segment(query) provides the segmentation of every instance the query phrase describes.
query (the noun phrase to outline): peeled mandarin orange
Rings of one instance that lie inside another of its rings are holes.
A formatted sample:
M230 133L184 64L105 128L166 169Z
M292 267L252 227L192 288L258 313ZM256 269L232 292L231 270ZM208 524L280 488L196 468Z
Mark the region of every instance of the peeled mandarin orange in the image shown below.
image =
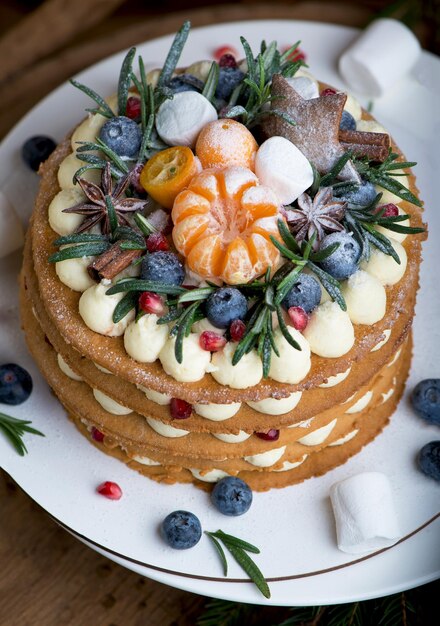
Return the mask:
M245 167L253 170L256 152L258 148L258 144L251 133L243 124L231 119L221 119L209 123L202 129L198 137L196 145L196 154L199 158L202 164L203 168L209 168L218 167L222 168L235 165Z
M140 177L140 182L145 191L155 200L164 207L171 209L176 197L188 184L198 171L197 161L191 149L185 146L175 146L159 152L149 159L143 168Z
M259 186L257 177L248 169L237 166L221 169L208 169L194 177L188 187L177 196L171 214L174 225L172 236L177 250L186 257L187 267L204 278L220 278L229 285L245 283L265 272L268 267L276 267L280 257L279 252L270 239L271 235L280 239L277 223L281 216L276 195L267 187Z

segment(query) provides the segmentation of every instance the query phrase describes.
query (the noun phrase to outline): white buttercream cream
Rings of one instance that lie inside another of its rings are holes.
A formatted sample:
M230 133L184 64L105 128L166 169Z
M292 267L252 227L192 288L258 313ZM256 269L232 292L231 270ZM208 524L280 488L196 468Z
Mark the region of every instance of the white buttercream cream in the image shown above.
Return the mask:
M212 421L221 421L232 418L241 408L241 403L237 402L238 403L222 404L211 403L205 404L194 404L193 408L196 413L201 416Z
M309 428L315 417L312 417L290 425L286 428L298 428L296 427L303 428Z
M236 365L232 366L232 359L238 343L233 342L228 342L222 350L213 354L212 359L212 365L216 368L212 373L213 378L222 385L226 385L232 388L241 389L251 387L259 383L263 374L261 360L255 350L244 355Z
M330 358L337 358L347 353L352 347L355 339L353 325L347 312L343 311L336 302L329 301L321 304L312 312L307 326L304 331L304 335L309 343L311 351L319 356Z
M347 311L351 320L355 324L360 324L371 325L382 319L386 311L386 292L381 282L373 275L363 270L358 270L342 283L341 290L347 305Z
M309 456L306 454L304 454L301 459L301 460L294 462L284 461L281 468L276 469L272 470L276 472L281 472L290 470L295 468L302 464L306 459Z
M275 330L274 335L274 339L279 352L279 357L272 351L269 375L272 379L285 383L295 384L304 379L310 370L311 364L310 347L305 337L293 327L288 327L289 333L292 337L299 345L302 350L297 350L287 342L280 329Z
M68 259L55 263L55 269L56 273L61 282L74 291L83 292L95 285L95 283L89 274L87 268L93 260L93 257L89 256L78 258ZM65 246L60 247L64 248Z
M247 433L241 430L238 434L216 433L212 433L214 437L224 442L229 443L240 443L250 438L251 434Z
M80 188L71 188L62 190L55 195L50 204L48 210L48 217L51 228L60 235L64 236L73 233L83 220L85 216L74 213L64 213L64 209L70 208L85 200L85 196Z
M132 461L133 460L143 465L150 466L160 466L160 463L149 458L150 457L136 455L132 457Z
M385 336L382 340L377 343L371 350L371 352L373 352L377 351L383 347L388 341L391 335L391 329L386 329L382 332Z
M273 449L263 453L247 456L244 457L244 460L253 465L257 467L269 467L273 465L280 460L286 450L286 446L281 446L283 447Z
M356 130L362 132L367 132L378 133L389 134L385 127L375 120L359 119L361 120L357 120Z
M387 392L380 394L382 395L382 399L381 404L382 404L388 401L394 393L394 388L392 387Z
M226 333L226 329L220 329L211 324L207 318L203 318L195 323L192 328L193 332L202 334L200 333L207 331L215 332L216 334L223 335Z
M198 479L205 482L212 483L217 482L223 478L224 478L230 475L221 470L217 469L206 471L192 468L190 470L193 476Z
M362 116L362 110L361 106L359 102L355 97L348 93L347 94L347 99L345 104L344 109L352 115L356 122L359 122Z
M329 444L329 447L334 446L338 446L342 445L346 443L355 437L359 431L359 429L355 429L346 435L340 438Z
M109 370L103 367L95 362L93 362L96 368L103 373L108 374L113 374Z
M74 372L59 353L58 352L57 357L58 365L61 371L68 377L73 380L78 382L83 380L83 378Z
M404 247L398 242L391 238L390 241L400 260L400 265L391 256L386 254L374 247L372 247L369 261L362 261L361 268L378 279L384 285L393 285L400 281L406 271L407 261L407 255Z
M85 162L77 158L76 153L71 153L60 164L57 175L59 185L61 190L79 187L78 183L74 183L73 178L76 172L85 165ZM89 169L82 174L82 177L99 185L101 176L100 170Z
M157 433L165 437L172 438L176 438L185 436L189 434L189 431L173 427L160 421L150 417L145 417L150 427Z
M395 354L391 361L388 363L387 367L390 367L396 363L400 356L401 352L402 349L400 347L399 349Z
M348 409L344 412L347 414L352 414L360 412L365 409L373 397L373 391L368 391Z
M308 446L312 446L319 445L325 441L328 437L337 423L337 419L336 418L328 424L306 435L298 440L298 443Z
M159 358L166 373L179 382L194 382L202 379L206 372L210 370L211 353L201 348L199 342L199 335L195 334L191 334L183 340L183 354L182 363L178 363L175 356L175 337L169 337L159 354Z
M136 321L132 321L127 327L124 334L124 346L127 353L135 360L142 363L153 363L158 357L167 340L169 333L169 329L167 325L163 325L157 324L158 316L154 314L145 314Z
M328 377L327 382L319 385L320 388L330 388L335 386L344 381L348 376L351 370L351 366L344 372L342 372L333 376Z
M108 118L98 114L89 114L87 118L80 124L76 128L71 137L71 146L73 151L76 151L80 146L79 142L95 142L104 123L108 121Z
M385 236L401 243L408 237L407 233L399 233L386 228L382 226L376 226L375 229L379 232L385 235ZM402 226L409 227L410 225L410 217L403 221L398 223L398 224ZM407 214L399 205L398 208L399 215L403 215Z
M303 98L307 100L319 97L319 89L316 81L306 76L294 76L286 79L290 86Z
M127 415L133 412L132 410L120 404L99 390L97 389L92 389L94 397L101 406L107 411L115 415Z
M274 398L267 398L256 402L252 401L248 401L247 404L256 411L270 415L280 415L288 412L294 409L298 404L302 396L302 392L294 392L287 397L278 399Z
M83 293L79 301L79 312L86 325L92 330L100 334L113 337L122 335L130 322L134 319L135 315L134 310L130 311L123 319L116 323L114 323L112 318L114 310L119 301L124 297L124 293L120 293L108 296L105 292L109 289L109 285L101 283L90 287Z
M144 392L147 398L153 402L160 405L165 406L170 404L171 400L171 396L156 391L148 388L141 385L137 385L138 389Z

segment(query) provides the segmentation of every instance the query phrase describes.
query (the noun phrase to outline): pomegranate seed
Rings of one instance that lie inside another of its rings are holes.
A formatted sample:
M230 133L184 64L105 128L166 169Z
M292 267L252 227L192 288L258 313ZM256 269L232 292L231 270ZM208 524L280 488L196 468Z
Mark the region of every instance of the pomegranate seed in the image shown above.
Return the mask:
M132 96L128 98L126 108L126 116L129 118L134 120L140 117L141 113L141 100L137 97Z
M153 313L159 316L163 315L165 308L162 298L158 295L154 293L146 291L141 294L139 298L139 306L144 312L149 313Z
M101 431L94 427L92 427L91 433L92 439L100 443L104 441L104 435Z
M306 55L304 51L300 48L295 48L290 54L287 58L288 61L292 62L301 61L299 60L306 61ZM287 52L285 51L289 50L290 46L285 46L287 47L283 48L282 52Z
M97 488L97 492L102 495L110 499L115 500L119 500L122 496L122 491L118 484L114 482L108 481L103 482L105 483L100 484Z
M378 207L376 212L384 211L382 217L394 217L399 215L399 211L397 206L393 203L389 203L389 204L382 205Z
M255 433L257 437L266 441L276 441L279 439L280 431L276 429L270 429L269 431L265 432Z
M219 62L220 62L221 58L226 55L231 56L234 58L234 63L235 61L235 57L237 57L238 53L236 49L231 46L225 45L216 49L213 54L215 60ZM233 66L236 67L236 64Z
M199 340L200 347L204 350L212 352L216 352L222 349L226 344L226 338L212 331L205 331L201 333Z
M331 88L327 88L323 90L322 90L320 94L321 97L324 97L330 95L334 95L337 93L336 90L335 90Z
M302 307L297 306L293 306L288 309L288 314L293 327L297 330L301 332L305 329L308 323L308 316Z
M230 335L232 341L237 342L242 339L244 335L246 330L246 326L242 320L236 319L231 323L230 328Z
M219 66L222 68L227 68L236 69L237 67L237 63L234 55L233 55L229 53L225 53L227 54L223 54L219 60Z
M149 235L146 241L146 245L148 252L167 251L169 250L169 245L167 240L165 236L161 233L153 233Z
M192 413L192 406L187 402L183 400L175 398L172 398L170 404L170 409L171 415L173 419L186 419L190 417Z

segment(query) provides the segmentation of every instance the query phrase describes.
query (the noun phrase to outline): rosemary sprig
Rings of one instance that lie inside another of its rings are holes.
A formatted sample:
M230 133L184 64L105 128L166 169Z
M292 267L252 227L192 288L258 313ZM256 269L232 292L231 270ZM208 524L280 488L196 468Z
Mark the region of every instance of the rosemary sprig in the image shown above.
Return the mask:
M128 94L129 88L131 81L132 66L134 57L136 53L136 48L132 47L128 52L123 61L120 72L118 83L118 112L120 116L124 116L126 113Z
M28 451L23 440L24 433L28 433L44 437L45 435L41 432L29 426L32 422L28 420L23 420L9 416L3 413L0 413L0 429L13 446L20 456L24 456Z
M64 248L49 256L48 261L52 263L60 262L68 259L81 258L87 256L98 256L110 248L110 241L91 241L88 243L81 243Z
M202 95L206 97L210 102L214 102L215 93L217 88L219 77L219 65L214 61L211 66L202 92Z
M115 116L115 115L110 107L103 98L92 89L81 83L71 78L70 83L88 96L97 103L98 107L94 109L85 109L92 113L97 113L101 115L110 119Z
M227 575L227 561L225 553L221 544L227 549L236 561L254 583L266 599L271 597L270 589L261 571L249 555L248 551L257 554L261 551L251 544L237 537L227 534L220 530L216 532L205 531L205 533L211 540L220 556L225 576Z
M159 93L161 89L167 86L172 77L174 71L180 58L183 49L187 39L191 26L190 21L185 21L182 26L176 34L158 79L156 90L157 89Z
M85 142L81 141L77 142L80 146L75 150L79 159L81 154L90 152L94 152L99 151L105 155L112 164L116 167L120 174L128 173L129 169L125 162L110 148L98 137L97 137L95 142Z
M107 290L106 294L111 295L124 292L136 292L151 291L151 292L163 295L179 295L187 291L183 288L178 286L139 279L127 278L129 279L124 279L118 282Z

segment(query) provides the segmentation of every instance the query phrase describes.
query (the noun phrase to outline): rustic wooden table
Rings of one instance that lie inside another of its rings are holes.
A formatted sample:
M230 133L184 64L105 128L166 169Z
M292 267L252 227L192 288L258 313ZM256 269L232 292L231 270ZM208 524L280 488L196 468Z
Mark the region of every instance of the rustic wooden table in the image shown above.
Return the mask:
M59 527L4 473L0 471L0 612L0 626L58 626L62 625L127 626L137 625L160 626L189 626L194 624L205 599L199 596L174 589L141 577L115 564L87 548ZM359 26L364 25L380 2L335 4L327 2L304 2L290 5L233 3L158 15L139 2L124 3L120 0L78 0L74 3L63 0L46 0L37 10L25 15L25 4L1 0L0 16L0 137L7 133L14 123L41 98L74 73L100 59L133 43L174 32L188 17L194 26L232 20L275 18L307 19ZM181 8L188 3L194 6L198 2L171 2L172 8ZM277 611L273 609L268 612L267 624L271 622Z

